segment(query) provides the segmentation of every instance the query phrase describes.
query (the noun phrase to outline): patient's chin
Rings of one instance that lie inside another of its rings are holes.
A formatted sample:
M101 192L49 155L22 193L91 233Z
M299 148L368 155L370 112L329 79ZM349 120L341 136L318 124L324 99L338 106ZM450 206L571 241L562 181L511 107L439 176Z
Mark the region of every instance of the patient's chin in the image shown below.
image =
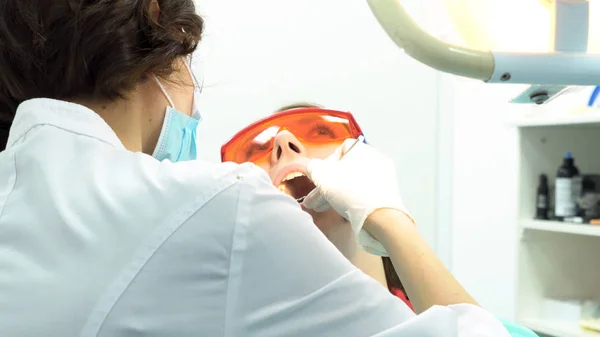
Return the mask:
M332 209L321 213L309 212L313 218L315 224L329 241L347 258L352 262L354 261L360 249L356 244L354 235L350 224L334 210Z
M346 225L344 220L334 209L330 209L324 212L317 212L310 210L306 211L312 216L314 224L324 233L327 234L332 230L340 226Z

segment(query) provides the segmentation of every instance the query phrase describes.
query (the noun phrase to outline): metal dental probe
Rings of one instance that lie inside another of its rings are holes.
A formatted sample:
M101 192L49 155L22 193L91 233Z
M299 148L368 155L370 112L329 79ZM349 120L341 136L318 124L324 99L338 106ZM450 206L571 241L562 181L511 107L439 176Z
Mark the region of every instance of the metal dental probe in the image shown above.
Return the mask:
M363 141L364 137L363 136L359 136L356 140L349 148L340 158L340 160L344 158L359 142ZM297 199L297 201L298 203L302 203L306 198L306 196L304 196L302 197Z

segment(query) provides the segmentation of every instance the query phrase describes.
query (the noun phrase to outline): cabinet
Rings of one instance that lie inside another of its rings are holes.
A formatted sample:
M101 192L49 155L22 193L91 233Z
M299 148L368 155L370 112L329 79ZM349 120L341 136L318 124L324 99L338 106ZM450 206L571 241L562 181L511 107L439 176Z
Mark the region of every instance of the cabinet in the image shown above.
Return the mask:
M573 109L563 112L551 110L552 104L547 106L537 107L526 115L510 122L519 129L519 190L515 200L518 204L519 248L517 268L517 321L541 334L560 337L600 337L600 333L582 329L578 323L577 302L600 298L600 226L567 223L555 221L534 220L536 192L540 173L548 175L552 199L554 178L566 152L572 152L576 164L582 174L600 174L600 110L587 108Z

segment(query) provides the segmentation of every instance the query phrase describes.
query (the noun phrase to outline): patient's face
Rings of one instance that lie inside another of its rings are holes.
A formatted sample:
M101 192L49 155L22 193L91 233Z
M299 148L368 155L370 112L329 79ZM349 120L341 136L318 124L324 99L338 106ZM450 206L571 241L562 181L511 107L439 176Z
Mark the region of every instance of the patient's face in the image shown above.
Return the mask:
M331 155L343 143L337 142L322 144L303 143L290 132L285 130L278 133L274 140L273 149L267 159L266 159L255 164L264 169L269 175L273 184L283 192L291 196L295 199L305 196L316 187L306 176L306 167L310 159L324 159ZM327 234L329 228L340 224L344 219L332 209L320 213L306 210L313 218L313 220L318 227Z

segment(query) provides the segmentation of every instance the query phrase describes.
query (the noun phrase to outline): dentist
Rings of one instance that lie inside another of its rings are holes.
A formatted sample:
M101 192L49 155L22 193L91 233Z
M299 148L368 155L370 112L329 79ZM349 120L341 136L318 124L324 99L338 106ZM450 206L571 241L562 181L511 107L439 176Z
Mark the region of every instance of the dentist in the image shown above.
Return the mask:
M448 272L418 234L397 189L390 159L361 143L341 159L311 161L304 169L318 187L302 206L317 209L332 208L348 219L358 237L376 250L391 257L420 315L415 315L403 302L351 265L319 231L295 200L279 192L262 170L251 164L215 164L196 161L196 127L200 120L196 97L199 89L189 67L191 55L202 37L203 21L195 12L193 0L3 0L0 4L0 115L4 130L11 125L5 151L0 152L0 334L4 337L242 336L246 337L363 336L463 336L509 336L501 324L477 304ZM348 150L347 141L336 153L340 156Z

